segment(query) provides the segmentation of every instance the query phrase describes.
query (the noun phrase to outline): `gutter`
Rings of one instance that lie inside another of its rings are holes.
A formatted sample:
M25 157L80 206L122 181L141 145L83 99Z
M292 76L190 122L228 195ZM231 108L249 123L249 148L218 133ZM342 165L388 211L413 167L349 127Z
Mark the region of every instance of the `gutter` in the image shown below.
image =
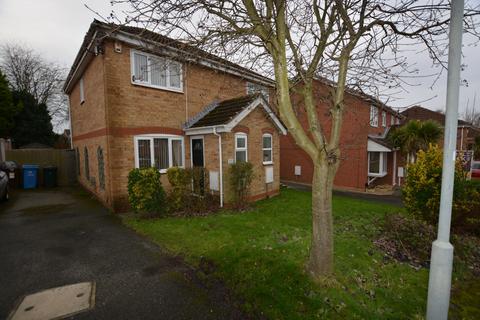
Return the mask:
M224 194L223 193L223 169L222 150L222 140L221 135L217 133L215 126L213 129L213 135L218 136L218 140L219 160L219 172L220 178L219 176L220 192L220 206L222 209L224 200L223 198Z
M81 58L80 58L79 62L77 66L71 75L71 76L68 80L68 82L65 82L63 89L63 92L67 94L69 94L67 92L73 79L74 79L76 74L78 70L82 65L83 61L88 53L90 53L90 49L93 43L96 39L96 36L98 31L95 31L90 42Z

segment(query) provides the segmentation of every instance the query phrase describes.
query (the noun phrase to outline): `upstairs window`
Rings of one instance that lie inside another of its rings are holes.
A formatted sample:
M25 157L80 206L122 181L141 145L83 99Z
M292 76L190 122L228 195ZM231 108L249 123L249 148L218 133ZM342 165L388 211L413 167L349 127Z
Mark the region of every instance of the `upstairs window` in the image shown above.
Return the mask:
M249 82L247 82L247 93L248 95L257 93L261 93L267 102L269 101L269 92L267 87L255 83Z
M400 125L400 118L397 117L396 120L396 124L399 125Z
M132 51L131 57L132 75L132 83L162 89L177 91L183 91L182 78L182 67L181 63L164 58L136 51Z
M378 109L377 107L372 105L370 108L370 125L373 127L378 127L378 120L379 115L378 113Z
M137 168L155 167L162 173L166 172L167 169L171 167L183 167L184 163L184 152L183 137L177 136L156 135L154 136L141 136L135 137L135 160Z
M235 161L238 162L244 162L248 161L248 154L247 150L248 144L247 139L247 135L243 133L237 133L235 136Z
M383 111L382 114L382 126L385 127L386 127L387 121L387 115L386 111Z
M83 77L81 77L79 83L80 102L80 104L83 104L85 101L84 84L84 80Z
M272 153L273 148L272 147L272 135L270 134L264 134L262 138L262 144L263 160L263 164L270 164L273 162Z
M391 117L391 126L395 125L395 117L392 113L390 119Z

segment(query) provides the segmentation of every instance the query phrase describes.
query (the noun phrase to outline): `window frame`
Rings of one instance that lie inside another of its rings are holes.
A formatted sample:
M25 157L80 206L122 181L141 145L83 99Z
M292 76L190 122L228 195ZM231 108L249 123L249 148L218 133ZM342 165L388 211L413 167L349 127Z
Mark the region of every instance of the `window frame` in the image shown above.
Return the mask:
M84 81L84 77L82 76L79 81L79 89L80 101L80 105L82 105L85 101L85 94Z
M265 165L268 165L273 164L273 135L269 133L264 133L262 136L262 163ZM270 161L264 161L263 158L263 154L265 150L269 150L270 152ZM269 137L270 139L270 148L265 148L264 144L263 143L264 142L263 140L265 137Z
M235 164L237 161L237 151L245 151L245 162L248 162L248 136L246 133L240 132L239 133L235 133L235 143L234 154ZM241 137L245 138L245 147L238 147L238 142L237 138L238 138Z
M390 124L391 126L395 125L395 116L392 114L390 114L391 119Z
M387 113L384 109L382 112L382 127L386 127L387 125Z
M368 176L373 177L383 177L387 175L388 175L388 152L376 151L370 151L369 150L367 159L368 167ZM378 173L370 171L370 159L371 153L379 153L379 171Z
M164 169L159 169L159 173L166 173L168 169L174 167L173 164L172 141L176 140L181 142L181 150L182 154L181 157L182 161L182 165L177 167L185 168L185 146L184 137L179 135L157 134L146 134L144 135L138 135L134 136L134 148L135 164L135 168L140 168L139 164L138 143L139 140L150 140L150 163L152 167L156 167L155 166L154 139L168 139L168 168Z
M130 51L130 66L131 71L130 80L133 85L141 86L163 90L171 91L179 93L183 93L183 65L181 62L170 59L166 57L155 55L141 51L132 49ZM168 66L166 69L166 86L163 86L152 84L151 75L151 67L150 60L153 59L164 59L167 64L174 63L179 64L180 75L180 79L179 81L180 87L174 87L170 86L170 69ZM138 81L134 80L135 72L135 67L134 58L135 54L143 55L147 57L147 81Z
M247 83L246 81L246 94L248 95L257 93L261 93L267 102L269 101L269 96L270 96L269 92L268 87L257 83L248 81Z
M370 126L373 127L378 127L379 121L379 110L377 106L371 105L370 108Z

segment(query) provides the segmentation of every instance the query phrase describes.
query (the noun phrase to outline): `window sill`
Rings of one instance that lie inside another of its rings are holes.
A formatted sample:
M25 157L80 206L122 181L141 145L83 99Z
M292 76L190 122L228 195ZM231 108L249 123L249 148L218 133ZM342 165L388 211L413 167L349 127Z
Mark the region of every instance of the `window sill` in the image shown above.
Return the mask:
M387 172L383 172L385 173L368 173L368 176L371 177L385 177L387 174Z
M157 86L146 83L136 82L131 81L131 84L135 86L140 86L154 89L168 91L178 93L184 93L183 91L183 87L178 89L166 87Z
M268 161L270 162L263 162L264 167L265 166L269 165L273 165L273 161Z

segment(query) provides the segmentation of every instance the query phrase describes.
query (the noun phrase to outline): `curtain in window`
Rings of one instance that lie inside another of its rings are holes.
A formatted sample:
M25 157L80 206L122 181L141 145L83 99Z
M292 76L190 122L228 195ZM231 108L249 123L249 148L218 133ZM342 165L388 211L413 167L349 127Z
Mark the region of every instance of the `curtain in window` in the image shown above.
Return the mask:
M169 63L170 87L176 88L180 88L181 71L180 64L176 62L171 62Z
M263 162L271 162L272 160L272 138L270 135L267 135L263 136L263 147L262 145L263 151Z
M84 147L84 156L85 176L87 180L90 180L89 169L89 160L88 151L87 147Z
M155 167L160 170L161 169L166 169L169 167L168 146L168 139L162 138L157 138L155 139L154 140L154 157Z
M166 79L167 74L167 70L166 66L165 59L160 58L156 58L150 57L149 62L150 60L151 78L151 84L153 85L165 87L167 86Z
M136 53L134 53L134 77L135 77L134 81L148 82L148 63L147 56Z
M97 152L98 172L98 176L100 188L103 190L105 190L105 183L104 164L104 160L103 151L101 147L100 146L97 148Z
M182 144L181 140L172 140L172 166L181 166L183 165L182 152Z
M146 168L151 167L151 157L150 140L138 140L138 150L139 168Z

